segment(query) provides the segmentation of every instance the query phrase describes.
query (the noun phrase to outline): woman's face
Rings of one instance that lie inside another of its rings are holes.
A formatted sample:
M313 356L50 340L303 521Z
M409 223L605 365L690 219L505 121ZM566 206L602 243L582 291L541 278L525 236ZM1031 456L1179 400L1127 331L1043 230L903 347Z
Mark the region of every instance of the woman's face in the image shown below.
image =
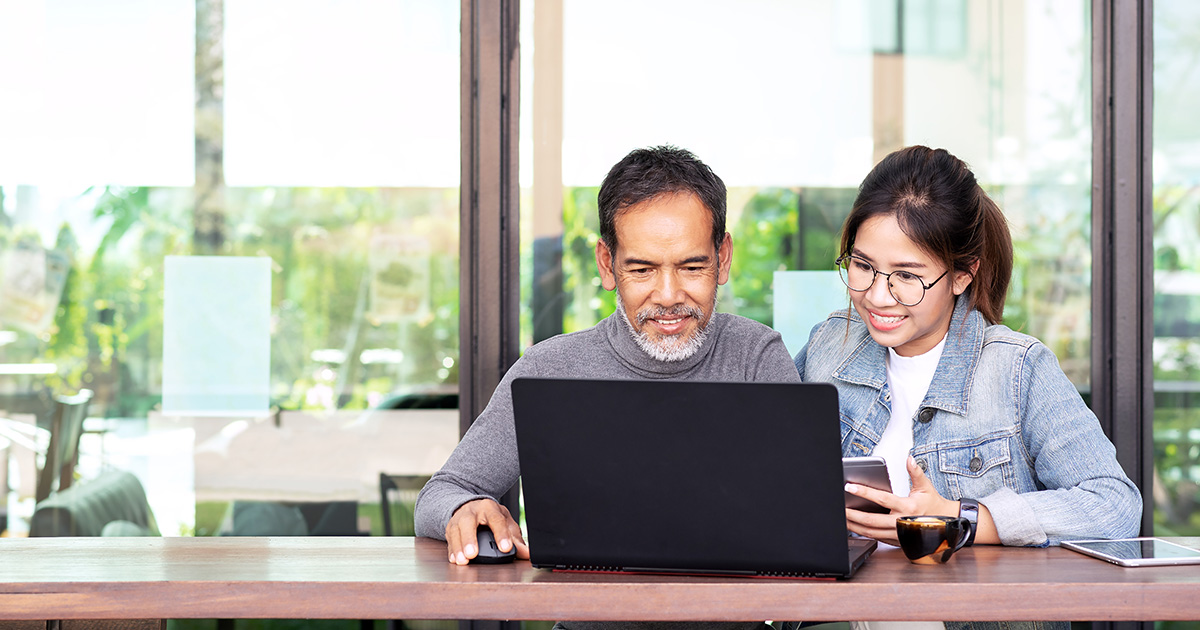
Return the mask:
M940 342L948 331L956 296L963 294L973 278L967 272L952 272L937 280L945 271L945 266L922 249L903 233L894 215L878 215L862 223L858 229L851 254L868 262L878 271L886 273L902 270L918 276L925 286L936 280L934 286L926 290L923 299L914 306L903 306L889 292L887 276L877 275L867 291L849 291L853 305L866 324L873 339L882 346L893 348L900 356L916 356L926 353Z

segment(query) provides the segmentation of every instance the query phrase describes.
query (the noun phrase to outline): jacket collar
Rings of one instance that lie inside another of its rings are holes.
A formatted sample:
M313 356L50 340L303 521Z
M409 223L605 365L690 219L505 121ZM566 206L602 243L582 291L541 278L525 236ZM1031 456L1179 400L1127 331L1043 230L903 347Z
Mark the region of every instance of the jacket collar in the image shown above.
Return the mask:
M969 387L972 382L982 349L987 324L981 314L968 306L969 300L961 296L956 303L943 351L928 392L922 405L936 408L962 415L966 415L969 397ZM887 349L874 341L856 311L850 308L851 329L850 343L858 342L832 374L838 380L883 390L886 386L886 363Z

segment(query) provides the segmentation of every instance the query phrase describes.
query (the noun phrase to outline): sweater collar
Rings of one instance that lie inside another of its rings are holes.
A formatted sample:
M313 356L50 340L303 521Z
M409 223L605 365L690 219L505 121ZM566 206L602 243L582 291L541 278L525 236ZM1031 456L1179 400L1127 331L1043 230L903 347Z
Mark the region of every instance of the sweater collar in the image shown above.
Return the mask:
M638 346L629 327L617 312L615 312L597 324L605 334L615 354L622 363L635 372L647 378L670 378L690 371L707 359L712 352L724 323L724 314L714 312L707 325L707 334L701 346L693 355L681 361L665 362L653 358Z

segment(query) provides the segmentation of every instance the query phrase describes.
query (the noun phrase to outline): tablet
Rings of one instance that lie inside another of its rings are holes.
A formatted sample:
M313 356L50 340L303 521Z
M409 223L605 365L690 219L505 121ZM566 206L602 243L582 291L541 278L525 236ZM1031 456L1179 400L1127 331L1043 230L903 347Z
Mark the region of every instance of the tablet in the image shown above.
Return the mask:
M1084 540L1062 541L1061 546L1119 565L1129 567L1200 564L1200 551L1155 537L1136 538L1109 540Z
M853 483L870 487L888 492L892 492L890 481L884 457L876 456L865 456L861 457L847 457L843 459L844 480L848 483ZM864 498L845 492L845 507L852 509L868 512L879 513L889 513L888 509Z

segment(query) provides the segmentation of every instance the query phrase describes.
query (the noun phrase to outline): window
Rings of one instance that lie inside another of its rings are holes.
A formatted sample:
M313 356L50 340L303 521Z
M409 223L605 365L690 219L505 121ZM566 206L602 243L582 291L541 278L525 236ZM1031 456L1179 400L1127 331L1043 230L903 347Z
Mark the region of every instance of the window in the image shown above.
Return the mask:
M1154 306L1154 492L1143 492L1146 502L1153 502L1155 534L1192 536L1200 533L1200 414L1200 261L1195 244L1200 235L1200 125L1192 114L1193 105L1200 96L1200 75L1196 73L1200 56L1200 7L1182 1L1161 1L1154 4L1154 130L1153 134Z
M967 161L1009 218L1018 258L1005 316L1010 326L1041 338L1055 351L1071 379L1085 391L1089 380L1091 121L1089 4L1082 2L863 2L755 3L752 9L714 1L689 4L685 13L672 3L596 3L538 0L522 37L526 58L522 104L531 110L522 174L527 260L526 343L591 325L614 310L613 294L600 290L592 254L597 240L596 191L608 168L633 148L669 142L692 150L722 177L729 188L728 226L735 243L732 279L722 290L720 309L772 324L779 294L772 280L779 270L833 270L838 232L864 176L886 153L912 143L943 147ZM798 351L807 338L784 334L791 353Z
M7 83L0 109L0 263L4 267L0 315L0 364L0 408L31 423L46 423L49 395L94 390L79 469L87 477L109 467L130 469L141 477L163 534L212 534L229 525L230 502L245 500L300 501L354 500L363 503L354 527L369 530L381 472L428 475L442 464L458 438L459 5L455 3L198 0L108 0L104 2L0 3L0 74ZM207 367L217 388L204 409L179 408L163 396L176 374L173 357L192 373ZM181 337L203 350L255 329L265 353L219 352L209 365L168 351ZM228 376L262 382L257 409L221 407L219 394L242 385ZM19 469L16 513L29 515L33 463ZM183 316L228 295L245 302L181 325ZM178 261L197 267L193 280L166 286ZM221 266L237 259L252 263L215 282ZM261 358L261 369L239 372Z

